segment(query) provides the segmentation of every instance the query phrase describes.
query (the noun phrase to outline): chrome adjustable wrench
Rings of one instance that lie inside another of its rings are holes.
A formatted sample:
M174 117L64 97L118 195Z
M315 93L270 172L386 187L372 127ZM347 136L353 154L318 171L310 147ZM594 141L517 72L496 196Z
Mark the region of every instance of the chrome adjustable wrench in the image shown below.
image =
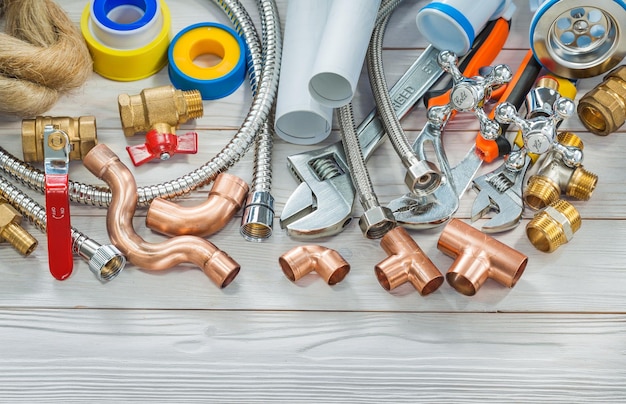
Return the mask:
M293 238L315 238L338 234L352 220L352 208L355 197L355 191L350 175L342 143L337 142L317 150L296 154L288 157L288 167L301 183L287 201L280 217L280 224ZM401 119L410 109L442 75L443 71L437 63L438 50L430 45L390 90L391 97L394 101L394 111ZM381 122L373 109L357 129L363 155L367 160L382 142L385 134Z

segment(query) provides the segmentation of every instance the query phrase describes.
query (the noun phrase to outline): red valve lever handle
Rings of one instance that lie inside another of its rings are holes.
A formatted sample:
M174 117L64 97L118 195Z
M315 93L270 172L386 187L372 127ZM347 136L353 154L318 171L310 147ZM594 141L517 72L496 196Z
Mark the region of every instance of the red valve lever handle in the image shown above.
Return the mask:
M48 244L49 267L50 271L54 278L61 280L68 278L72 272L73 268L72 241L69 208L68 183L68 176L64 174L45 174L45 198L47 219L46 224Z

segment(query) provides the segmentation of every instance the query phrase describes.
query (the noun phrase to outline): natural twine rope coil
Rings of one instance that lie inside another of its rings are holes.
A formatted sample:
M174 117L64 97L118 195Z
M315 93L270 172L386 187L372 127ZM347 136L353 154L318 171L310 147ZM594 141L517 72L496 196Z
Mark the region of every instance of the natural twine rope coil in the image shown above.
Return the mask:
M65 13L63 9L51 0L0 0L0 17L4 18L5 29L6 33L0 33L0 113L27 117L41 114L49 109L58 99L61 94L82 85L90 75L92 70L92 61L88 50L80 32Z

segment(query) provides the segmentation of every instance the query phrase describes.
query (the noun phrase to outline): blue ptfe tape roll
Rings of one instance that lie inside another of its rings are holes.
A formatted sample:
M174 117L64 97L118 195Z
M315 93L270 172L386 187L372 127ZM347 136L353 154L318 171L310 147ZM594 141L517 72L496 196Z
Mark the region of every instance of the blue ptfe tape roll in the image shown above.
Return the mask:
M246 71L246 50L244 41L234 30L221 24L208 22L191 25L179 32L171 42L168 52L169 64L169 77L174 86L183 90L189 90L196 89L200 91L202 99L209 100L221 98L227 96L235 91L245 79ZM193 61L201 55L213 55L220 59L216 65L203 67Z
M128 31L142 28L156 17L158 5L157 1L135 0L94 0L92 6L92 10L94 18L105 27L115 31ZM120 23L110 18L109 14L116 9L120 10L120 12L127 12L132 8L142 16L138 19L125 23Z

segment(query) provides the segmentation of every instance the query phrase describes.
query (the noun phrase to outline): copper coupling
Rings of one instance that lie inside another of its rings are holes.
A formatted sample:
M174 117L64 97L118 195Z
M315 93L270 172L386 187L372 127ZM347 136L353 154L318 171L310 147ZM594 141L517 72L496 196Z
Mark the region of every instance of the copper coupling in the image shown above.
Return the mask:
M191 263L201 268L206 275L217 285L222 288L228 285L238 274L240 267L230 256L205 239L195 236L177 236L159 243L151 243L144 240L135 232L132 222L138 199L136 182L131 172L106 145L100 144L93 148L83 160L85 166L93 174L106 182L111 191L111 200L107 213L107 230L112 243L127 257L128 261L137 266L149 270L164 270L183 263Z
M138 95L119 94L118 99L118 104L122 127L125 135L129 137L155 128L159 133L174 133L177 127L191 119L200 118L203 114L203 104L199 90L184 91L176 89L171 85L143 89Z
M527 226L526 231L528 239L538 250L549 253L554 251L560 246L570 241L575 233L580 229L582 220L580 215L573 205L566 201L560 199L548 205L544 210L537 213Z
M234 175L226 173L220 173L216 178L206 201L196 206L190 207L185 207L161 198L155 198L151 203L147 212L146 221L147 227L160 233L172 236L177 235L193 235L201 237L206 237L213 234L222 229L241 207L248 194L248 185L244 180Z
M305 245L293 248L279 257L279 264L283 272L290 280L295 282L310 272L317 272L329 285L333 285L343 280L350 270L350 266L336 250L317 245Z
M582 167L582 156L583 142L578 136L570 132L563 132L558 134L558 141L561 146L544 155L538 164L538 170L528 179L528 183L524 193L524 200L527 206L536 210L541 209L559 199L562 193L579 200L589 200L597 184L598 176ZM568 159L565 153L579 153L580 158Z
M380 244L383 249L389 256L375 266L375 273L380 284L385 290L389 291L409 281L421 295L427 295L438 289L443 283L443 275L421 249L404 228L397 227L385 234L382 238Z
M471 296L477 292L486 280L490 278L510 288L516 284L526 267L528 258L523 254L454 217L445 227L438 241L437 247L445 254L456 259L446 274L447 281L453 288L464 295Z
M605 76L604 81L588 92L580 99L577 109L578 115L581 121L588 130L595 134L604 136L614 132L624 124L626 117L626 66L622 66L615 69Z
M82 116L78 118L62 117L39 116L33 119L23 119L21 129L23 156L25 162L40 162L44 161L44 128L49 125L67 134L71 145L69 155L69 160L82 160L87 153L97 144L97 139L96 120L94 116Z

